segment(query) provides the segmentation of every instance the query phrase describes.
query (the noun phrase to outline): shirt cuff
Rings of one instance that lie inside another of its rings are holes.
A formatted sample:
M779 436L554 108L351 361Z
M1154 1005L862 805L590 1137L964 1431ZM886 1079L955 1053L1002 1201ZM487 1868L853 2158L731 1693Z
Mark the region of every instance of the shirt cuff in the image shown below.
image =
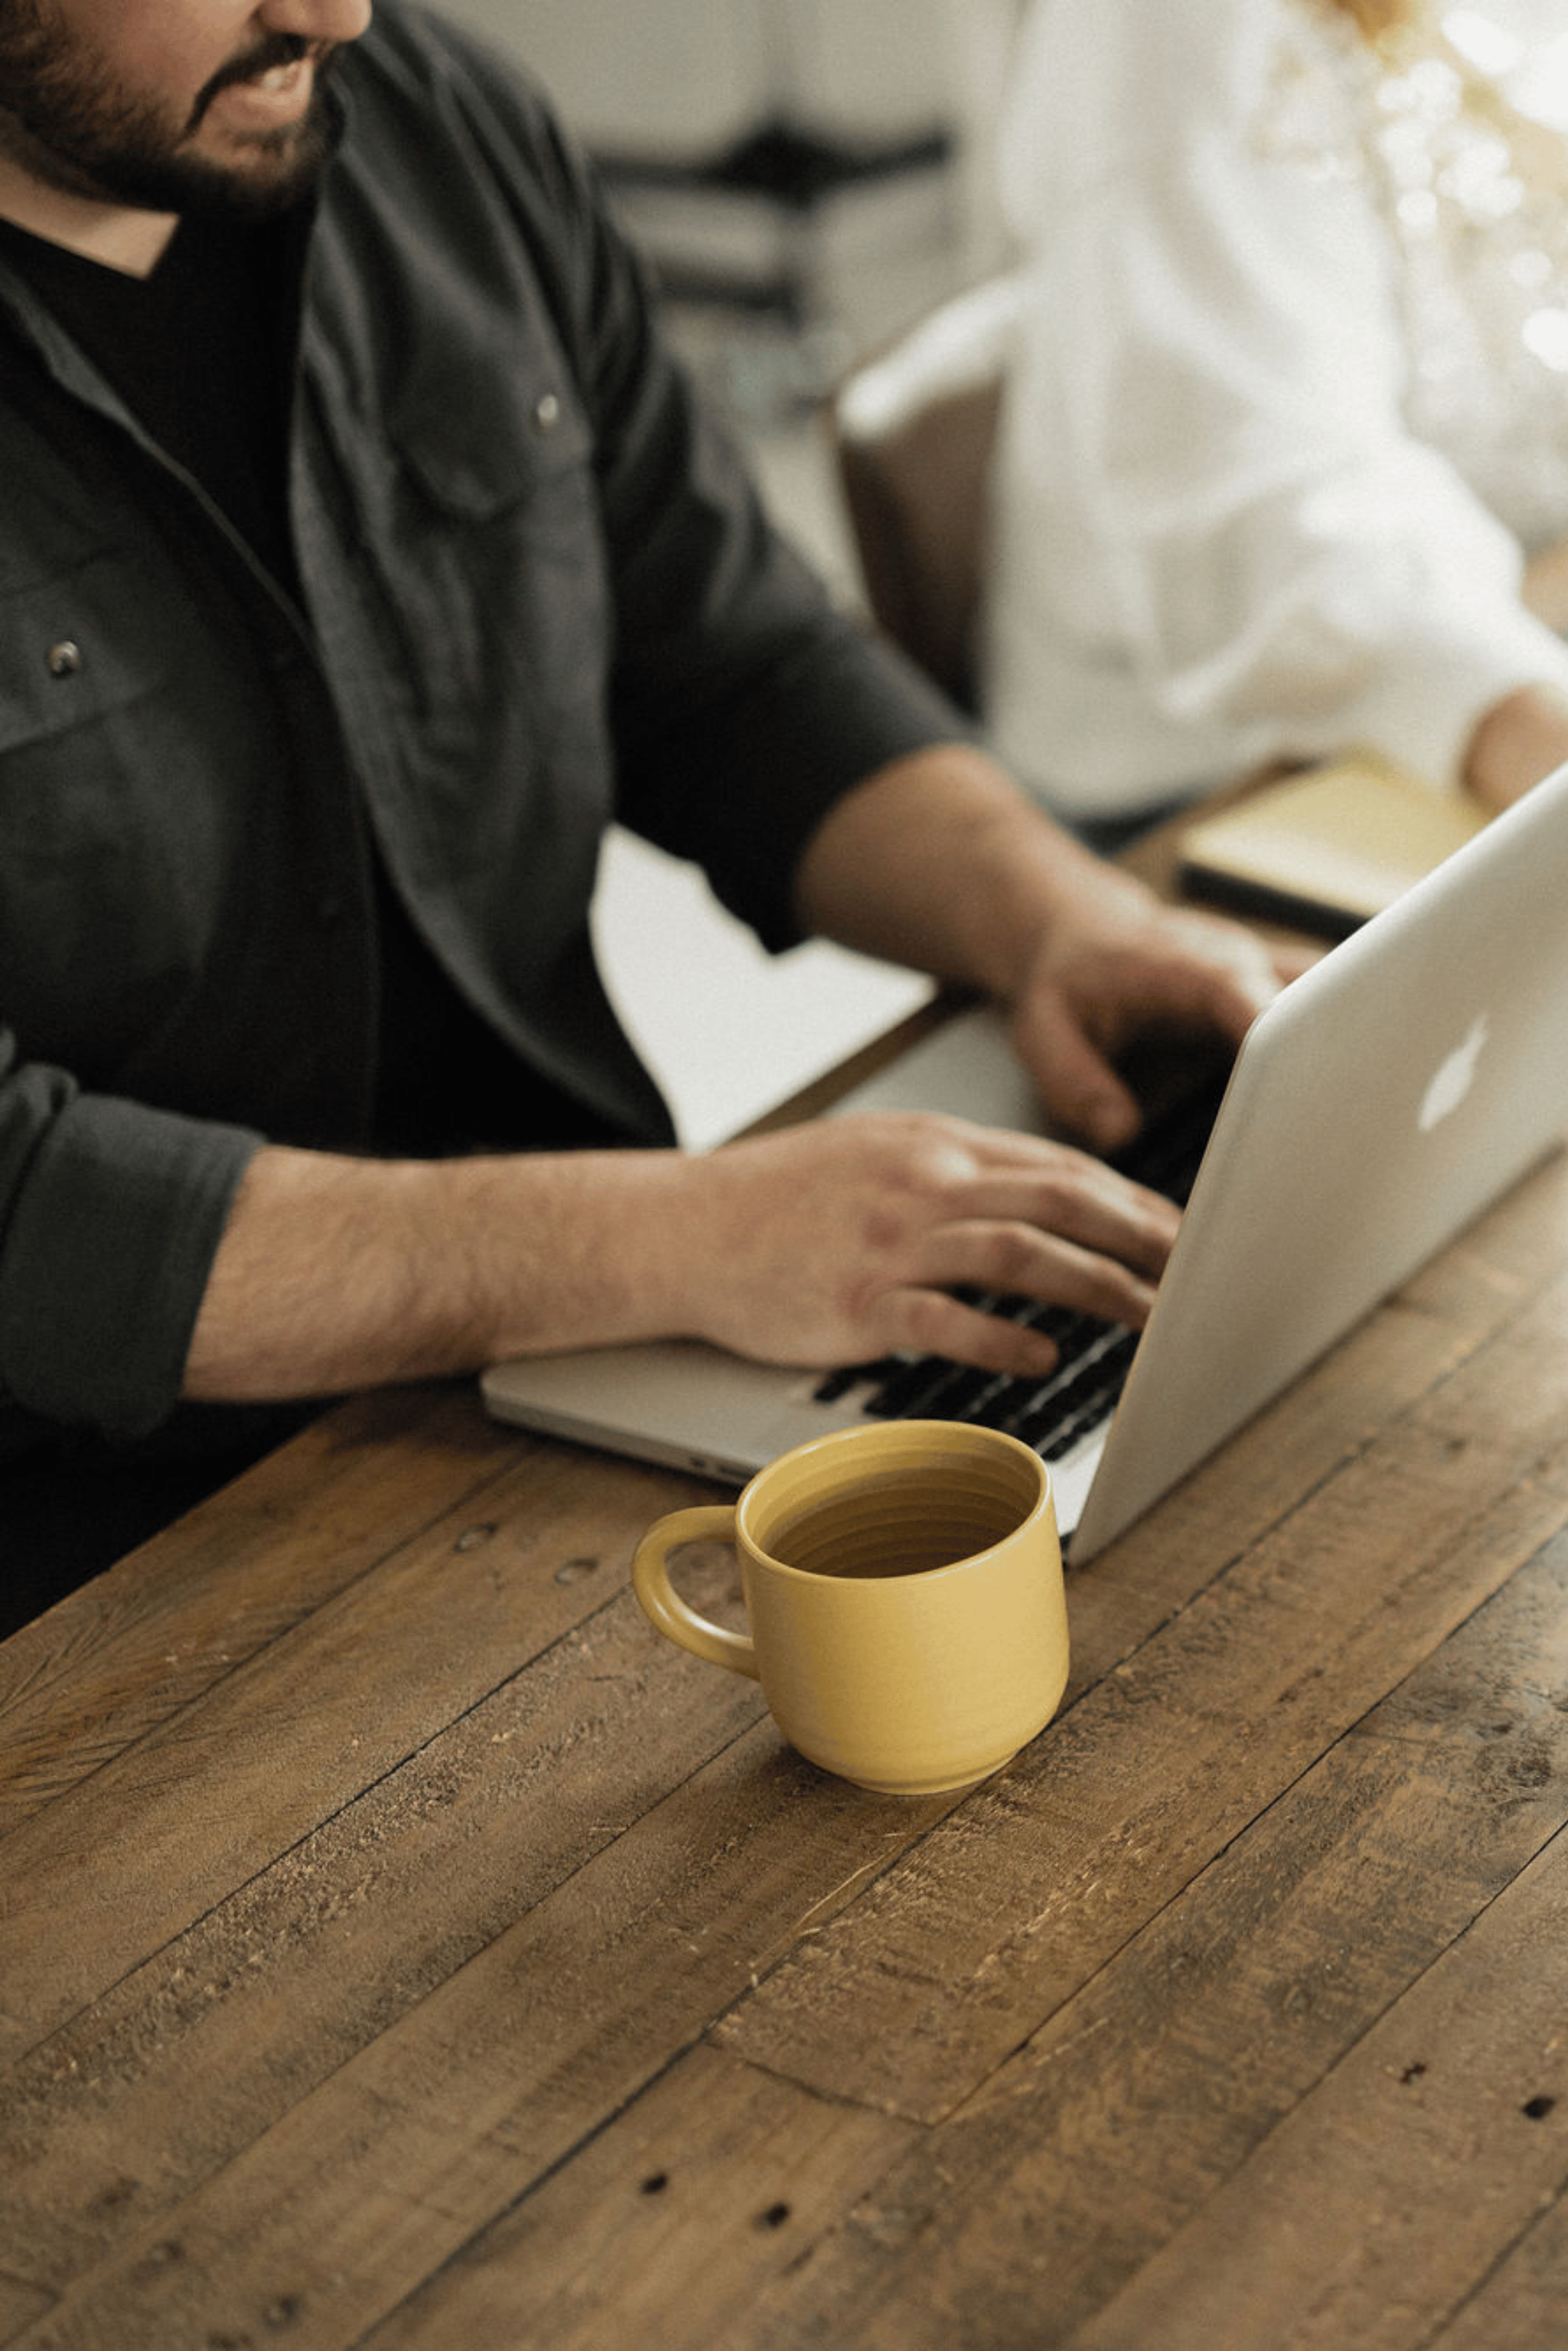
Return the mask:
M1471 739L1482 718L1507 696L1529 684L1549 684L1568 695L1568 643L1521 607L1487 623L1478 613L1459 617L1447 639L1437 630L1405 657L1386 662L1376 684L1341 716L1350 724L1342 732L1385 748L1413 772L1447 789L1459 788Z
M147 1108L110 1096L81 1095L65 1104L39 1139L16 1195L0 1254L0 1384L9 1400L49 1419L131 1439L151 1435L178 1402L193 1329L235 1190L262 1138L249 1132Z

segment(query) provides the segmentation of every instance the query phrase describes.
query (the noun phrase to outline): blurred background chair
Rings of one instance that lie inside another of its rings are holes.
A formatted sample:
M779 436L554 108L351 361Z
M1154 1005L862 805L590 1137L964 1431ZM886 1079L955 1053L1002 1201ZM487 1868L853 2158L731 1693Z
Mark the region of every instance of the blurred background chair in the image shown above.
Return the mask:
M897 341L850 373L831 404L829 417L834 458L873 620L966 709L977 708L976 632L986 564L988 468L998 420L1007 358L1023 301L1020 280L1001 276L944 302Z

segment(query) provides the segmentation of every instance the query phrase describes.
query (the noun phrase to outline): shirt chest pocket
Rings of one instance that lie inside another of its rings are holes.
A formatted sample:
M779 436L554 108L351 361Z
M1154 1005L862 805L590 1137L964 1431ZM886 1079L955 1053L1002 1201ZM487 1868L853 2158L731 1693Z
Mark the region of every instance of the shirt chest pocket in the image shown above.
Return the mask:
M405 402L389 425L388 466L372 555L386 589L386 610L400 632L405 675L423 716L467 707L502 694L533 712L538 734L551 734L562 714L551 705L597 689L608 632L609 602L591 427L567 386L538 376L522 384L487 371L444 386L444 396Z
M425 384L418 400L405 402L390 427L393 448L417 489L437 512L458 525L483 527L544 498L581 475L591 461L591 437L587 420L563 384L544 374L521 383L481 374Z
M147 623L148 585L133 556L105 549L87 557L67 570L0 593L0 788L14 790L21 755L47 747L52 767L71 756L71 737L80 735L84 758L96 757L86 737L101 737L159 691L169 674L170 659Z
M21 587L14 572L0 597L0 1011L17 1027L30 1052L51 1056L99 1078L136 1038L152 1033L203 957L208 893L200 884L218 862L217 813L205 785L221 737L200 741L183 705L201 689L192 611L176 609L138 551L103 549Z

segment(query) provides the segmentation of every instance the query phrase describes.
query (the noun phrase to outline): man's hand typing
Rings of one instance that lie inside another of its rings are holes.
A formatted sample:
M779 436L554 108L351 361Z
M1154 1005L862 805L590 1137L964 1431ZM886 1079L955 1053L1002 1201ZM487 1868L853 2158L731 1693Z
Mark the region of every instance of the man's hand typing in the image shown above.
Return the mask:
M690 1331L746 1353L801 1364L853 1363L903 1349L936 1353L990 1370L1024 1374L1050 1370L1056 1355L1049 1341L952 1297L957 1286L1067 1305L1141 1328L1177 1228L1176 1209L1086 1155L1032 1136L996 1133L951 1118L905 1113L850 1116L729 1145L688 1166L687 1207L674 1227L675 1259L688 1270L689 1303L677 1316Z

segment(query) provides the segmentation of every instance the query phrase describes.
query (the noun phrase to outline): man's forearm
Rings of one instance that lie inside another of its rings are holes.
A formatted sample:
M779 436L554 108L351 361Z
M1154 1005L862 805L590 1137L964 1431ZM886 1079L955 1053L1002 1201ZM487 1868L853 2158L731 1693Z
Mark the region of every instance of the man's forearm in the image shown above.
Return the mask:
M867 779L832 808L806 849L797 878L797 904L806 927L860 950L1011 999L1026 979L1047 928L1069 912L1080 928L1100 903L1141 893L1039 811L993 758L967 746L952 744L901 759Z
M674 1311L664 1292L679 1223L680 1158L673 1153L607 1153L382 1164L272 1146L257 1154L242 1185L213 1268L187 1358L185 1393L197 1400L249 1401L325 1394L389 1382L469 1371L504 1355L638 1337L669 1327Z

